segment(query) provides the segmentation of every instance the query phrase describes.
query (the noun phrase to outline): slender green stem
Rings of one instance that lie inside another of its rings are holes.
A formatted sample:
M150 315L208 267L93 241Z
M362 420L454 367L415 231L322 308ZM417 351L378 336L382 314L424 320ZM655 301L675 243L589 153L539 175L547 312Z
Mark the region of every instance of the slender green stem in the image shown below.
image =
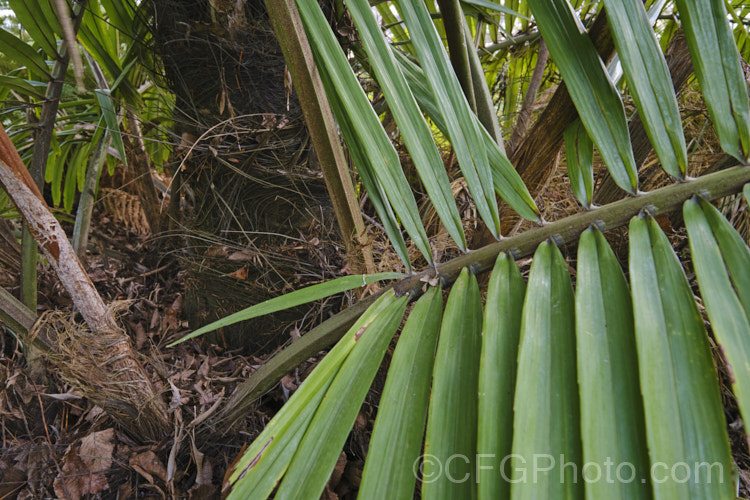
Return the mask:
M468 53L467 41L464 32L464 24L463 13L458 0L438 0L447 39L451 62L465 95L472 109L476 113L477 107Z
M99 176L103 158L110 142L110 136L108 135L100 139L96 145L93 153L88 162L83 188L76 213L76 218L73 231L72 241L73 247L82 262L85 262L85 258L88 240L89 231L92 213L96 195L96 188Z
M474 43L472 39L470 30L466 22L463 22L466 44L469 49L467 52L470 68L474 94L476 101L476 110L478 118L495 142L503 149L503 140L494 103L487 84L486 79L478 53L474 48Z
M25 222L23 226L21 245L22 250L21 255L21 297L25 306L32 311L36 311L37 307L37 271L38 253L37 244L27 227Z

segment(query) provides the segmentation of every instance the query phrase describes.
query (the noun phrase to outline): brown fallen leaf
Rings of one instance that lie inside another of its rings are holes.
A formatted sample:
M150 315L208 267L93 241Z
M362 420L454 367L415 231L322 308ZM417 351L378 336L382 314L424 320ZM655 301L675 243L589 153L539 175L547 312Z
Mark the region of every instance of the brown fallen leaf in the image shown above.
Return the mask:
M136 349L139 350L145 345L147 338L146 332L142 322L139 322L134 326L135 336Z
M170 307L166 309L164 316L163 316L159 333L163 335L172 330L178 330L180 325L179 318L182 308L182 301L183 303L182 295L178 293L176 298Z
M248 270L247 265L245 265L233 272L228 274L228 276L230 276L240 280L244 280L247 279L248 274Z
M61 473L54 481L53 486L56 495L61 499L76 500L84 496L97 493L110 488L104 473L111 466L114 447L114 429L112 428L90 434L82 439L80 446L69 446L64 455Z
M154 484L154 476L155 476L165 483L167 482L167 470L153 451L149 450L130 457L129 461L129 465L146 479L149 483Z

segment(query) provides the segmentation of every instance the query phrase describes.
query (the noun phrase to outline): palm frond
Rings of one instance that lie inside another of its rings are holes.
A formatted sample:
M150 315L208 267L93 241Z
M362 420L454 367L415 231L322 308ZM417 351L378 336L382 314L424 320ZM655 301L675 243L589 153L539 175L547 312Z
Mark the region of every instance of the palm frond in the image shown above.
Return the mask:
M669 498L733 498L732 465L715 368L711 356L707 334L681 266L660 226L647 214L631 219L630 271L632 294L613 252L598 229L591 229L581 234L575 295L565 258L554 244L546 241L537 248L526 290L513 260L502 254L494 267L482 327L479 293L475 280L465 268L453 288L444 312L439 314L439 288L433 288L416 306L397 345L365 469L363 498L373 498L394 480L403 496L409 496L415 480L421 477L423 497L470 498L510 490L512 498L581 498L585 489L590 498ZM330 436L340 448L327 450L324 459L294 470L293 484L307 485L294 490L281 487L278 494L297 493L316 498L322 491L356 412L348 406L346 391L336 391L320 380L338 381L344 373L331 368L332 363L342 366L342 349L352 350L352 335L379 313L391 318L377 323L384 338L391 337L405 304L390 296L377 301L308 379L310 387L332 400L328 412L304 384L243 456L231 473L229 498L245 498L265 463L272 463L281 451L270 446L283 442L285 461L309 462L316 447L295 447L300 428L291 424L290 415L329 423L311 433L319 448ZM729 299L750 291L741 280L708 286L700 276L702 292ZM330 423L341 404L348 408L344 431ZM714 245L712 262L732 262L721 245ZM706 202L687 201L686 216L693 219ZM705 234L696 232L690 221L690 246L704 245ZM618 480L598 480L606 467L618 467ZM689 479L683 480L682 470L669 475L674 464L690 466ZM718 211L708 209L717 218L708 230L728 224ZM422 424L428 388L431 394L426 431ZM443 316L436 353L432 355L437 321ZM416 459L423 432L426 438L422 465ZM425 338L415 339L415 329L425 327ZM274 488L270 485L256 498L265 498ZM434 359L433 383L427 375ZM303 481L296 473L316 476ZM734 242L739 236L726 226ZM742 242L742 256L750 251ZM518 342L518 365L514 364Z

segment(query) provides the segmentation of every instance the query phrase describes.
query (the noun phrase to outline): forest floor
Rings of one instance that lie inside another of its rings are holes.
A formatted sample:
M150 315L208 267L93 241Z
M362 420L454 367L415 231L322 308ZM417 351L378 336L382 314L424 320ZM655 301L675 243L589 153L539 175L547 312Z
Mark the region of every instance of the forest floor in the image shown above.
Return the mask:
M152 381L169 403L170 420L175 424L174 432L158 443L144 445L120 430L103 410L67 384L48 364L41 374L29 369L22 346L8 333L0 331L0 499L84 498L91 499L170 498L218 499L225 472L244 444L252 441L324 354L308 359L252 407L245 419L223 433L205 426L208 416L215 414L235 388L279 349L245 353L197 338L170 348L166 345L191 332L183 308L185 277L179 253L144 235L137 234L103 212L94 217L86 270L106 303L130 301L120 320L152 374ZM326 498L353 498L360 478L375 406L368 399L326 491ZM72 303L51 269L40 267L39 310L71 309ZM1 275L2 284L14 293L18 292L18 276ZM294 341L294 331L282 344Z

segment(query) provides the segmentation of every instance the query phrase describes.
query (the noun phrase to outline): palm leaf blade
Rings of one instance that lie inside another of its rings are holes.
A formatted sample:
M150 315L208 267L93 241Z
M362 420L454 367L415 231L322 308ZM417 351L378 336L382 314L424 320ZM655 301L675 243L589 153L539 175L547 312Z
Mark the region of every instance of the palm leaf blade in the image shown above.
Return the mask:
M362 154L359 158L368 160L366 165L357 165L358 169L371 168L373 174L382 185L388 200L407 231L427 261L432 263L432 254L426 234L419 218L419 212L412 192L401 167L398 155L386 134L366 95L360 86L318 5L312 2L297 0L297 6L311 44L324 84L332 86L326 90L328 95L336 94L340 101L341 106L333 106L337 119L341 121L340 114L345 113L350 115L349 124L355 134L348 142L349 148L362 147Z
M647 480L649 467L645 436L645 426L638 374L631 299L625 277L612 250L601 233L595 229L590 229L582 234L579 245L576 296L576 326L578 377L580 388L583 455L585 463L605 464L609 460L617 464L629 464L629 470L623 473L624 478L632 475L633 481L616 481L594 480L587 484L587 498L627 499L650 498L650 487Z
M413 464L418 460L424 435L435 349L442 313L442 293L439 287L433 287L417 302L404 327L395 350L379 406L358 495L359 499L405 498L412 497L416 480Z
M700 202L694 199L685 203L683 211L688 231L691 253L702 295L712 326L714 334L722 346L733 375L733 385L744 419L750 418L750 336L750 323L746 311L733 288L721 248L715 238L714 229L704 213L717 210L708 204L702 208ZM715 216L724 219L719 212ZM745 268L744 276L748 275Z
M526 286L513 259L505 254L501 254L496 261L490 280L484 316L478 392L478 422L477 457L487 457L484 464L478 464L478 499L508 498L511 484L506 479L510 477L510 462L503 459L511 454L514 391L516 378L516 364L521 321L521 314ZM499 473L501 466L505 474Z
M566 0L529 0L529 4L553 59L559 68L585 127L601 154L613 178L620 187L631 194L637 190L638 183L636 166L631 146L623 104L617 91L609 77L590 39L583 32L580 22Z
M750 250L736 231L717 209L704 200L700 200L703 211L710 224L726 265L730 277L747 317L750 318L750 273L747 272L750 267ZM744 189L749 190L747 185Z
M492 186L492 175L488 164L486 146L481 135L481 126L476 119L465 97L425 4L416 0L400 1L403 16L418 58L425 73L427 84L447 128L447 135L453 147L467 185L482 218L494 236L499 236L499 216Z
M593 143L587 133L580 120L577 120L564 131L564 137L568 174L572 190L576 197L585 207L590 208L592 202L594 177L593 168Z
M722 147L728 153L744 162L750 157L750 107L748 99L747 85L741 68L739 54L730 27L724 2L720 0L677 0L676 5L679 12L696 75L712 121Z
M716 375L705 329L681 266L667 238L652 218L634 217L630 224L630 269L640 381L643 391L648 446L651 464L665 464L669 468L679 463L694 465L703 463L718 464L719 470L712 468L696 469L690 480L685 482L668 473L651 478L656 500L674 498L733 499L731 475L731 459Z
M498 147L487 131L479 124L477 116L473 115L477 125L481 128L483 140L488 156L495 191L521 216L529 220L538 220L539 212L525 184L507 157ZM447 126L429 89L425 83L426 77L422 69L398 51L394 51L400 64L412 92L420 107L435 124L438 129L447 135Z
M33 50L33 48L11 33L0 27L0 50L7 56L13 60L18 64L25 66L34 75L49 77L50 72L43 57Z
M424 460L422 494L423 498L438 499L473 498L476 494L476 482L474 476L474 462L477 434L477 391L482 309L479 289L475 277L464 268L458 280L453 286L446 305L436 355L425 442L425 457L433 457L437 460ZM436 469L441 463L443 469Z
M422 115L409 89L406 81L379 27L367 0L355 0L348 3L349 12L358 28L365 49L368 53L370 63L379 82L404 141L431 201L448 232L463 251L467 248L460 216L453 197L449 179L429 128Z
M605 6L617 52L623 67L624 73L637 108L642 118L645 129L663 168L673 176L680 179L684 178L687 166L687 153L677 101L667 65L656 38L643 3L636 0L605 0Z
M289 452L290 445L296 454L297 445L302 438L301 432L306 429L333 380L355 345L357 333L372 327L375 323L396 301L394 293L386 293L371 306L367 310L338 343L319 364L248 448L227 475L223 490L232 489L228 498L242 499L247 498L266 498L271 494L293 458L294 454Z
M355 344L333 380L303 437L275 497L277 499L317 498L321 495L364 400L389 344L403 317L407 302L407 296L396 299L373 322L366 330L356 332L354 338Z
M12 9L16 17L24 29L41 48L50 59L56 59L58 55L54 28L48 24L43 12L43 9L38 1L22 0L9 0L8 4Z
M235 323L297 306L372 283L380 280L402 278L404 274L396 273L378 273L370 275L360 275L346 276L303 288L265 301L224 317L200 328L170 345L172 346L187 340Z
M576 356L573 291L564 258L554 244L546 242L538 247L534 257L523 312L518 361L518 377L515 391L511 499L520 500L543 498L570 499L581 498L583 494L582 481L577 477L581 462L581 451L579 421L579 408L576 377ZM563 460L576 466L563 467Z

